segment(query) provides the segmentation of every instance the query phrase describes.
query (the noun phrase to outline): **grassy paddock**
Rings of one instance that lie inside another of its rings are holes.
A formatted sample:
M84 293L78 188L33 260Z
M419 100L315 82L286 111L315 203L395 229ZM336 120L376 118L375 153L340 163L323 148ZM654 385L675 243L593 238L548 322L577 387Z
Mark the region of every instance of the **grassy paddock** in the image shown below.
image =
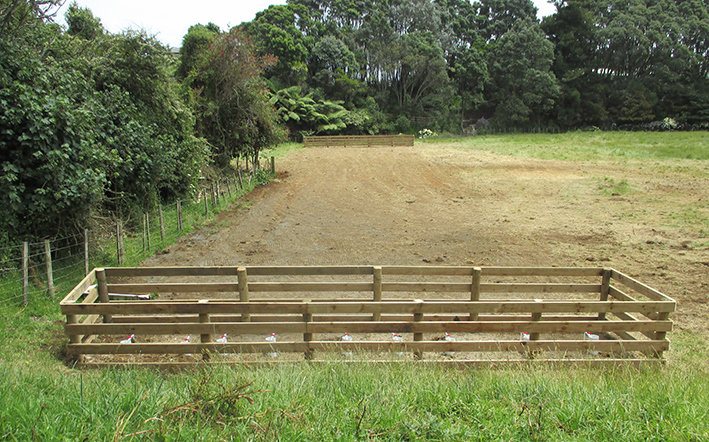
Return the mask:
M463 138L434 138L416 141L427 144L453 144L461 148L487 150L502 154L531 158L582 161L624 159L682 159L709 160L709 132L582 132L578 131L561 134L531 134L491 135Z
M263 367L229 366L204 367L170 375L146 369L77 371L63 363L64 335L58 305L47 298L38 298L25 307L7 301L0 304L0 440L112 440L295 440L366 440L399 441L518 440L709 441L709 384L706 380L709 363L709 342L704 332L678 329L670 334L672 345L668 366L642 370L629 368L605 369L518 366L484 369L458 369L401 363L383 364L342 364L336 361L315 365L304 364ZM709 159L707 133L640 134L636 133L575 133L558 135L505 135L452 140L426 140L425 144L442 142L504 154L581 161L613 158L640 159ZM689 214L681 221L697 229L706 229L705 218ZM621 180L603 179L598 186L617 192L626 185ZM301 147L294 143L266 153L280 158ZM63 286L58 292L58 299L71 288Z

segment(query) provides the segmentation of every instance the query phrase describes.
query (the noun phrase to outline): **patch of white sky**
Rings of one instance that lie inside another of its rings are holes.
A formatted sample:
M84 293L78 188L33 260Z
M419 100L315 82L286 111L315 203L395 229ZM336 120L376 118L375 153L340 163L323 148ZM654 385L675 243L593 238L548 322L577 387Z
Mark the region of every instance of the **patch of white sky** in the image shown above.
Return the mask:
M148 34L153 35L164 44L173 47L181 47L182 39L191 25L214 23L224 30L254 19L257 13L266 9L271 5L286 4L285 0L280 1L268 0L239 0L235 1L211 0L192 1L181 0L75 0L80 7L89 8L100 20L105 29L112 33L119 33L128 30L145 30ZM556 13L555 6L544 0L532 0L539 11L539 18ZM56 21L65 26L64 14L73 0L67 0L57 14Z

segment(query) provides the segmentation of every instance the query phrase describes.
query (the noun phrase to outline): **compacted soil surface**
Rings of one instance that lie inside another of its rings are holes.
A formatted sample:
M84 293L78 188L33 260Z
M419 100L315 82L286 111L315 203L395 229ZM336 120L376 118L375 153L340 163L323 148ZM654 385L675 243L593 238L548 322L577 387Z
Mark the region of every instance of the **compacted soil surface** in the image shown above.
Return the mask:
M297 150L277 161L278 179L248 195L246 203L222 212L213 224L182 239L162 254L144 262L151 266L192 265L469 265L494 266L608 266L630 275L678 300L678 311L671 315L677 329L703 334L708 333L709 277L709 163L701 161L664 160L660 161L616 160L586 162L521 158L447 145L418 144L414 147L344 148L313 148Z

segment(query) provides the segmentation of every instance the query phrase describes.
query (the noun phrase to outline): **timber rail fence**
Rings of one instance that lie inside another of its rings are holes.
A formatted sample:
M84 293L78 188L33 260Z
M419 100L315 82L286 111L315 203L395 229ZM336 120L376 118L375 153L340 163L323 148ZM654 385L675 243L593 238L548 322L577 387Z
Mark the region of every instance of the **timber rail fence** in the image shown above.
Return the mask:
M327 267L179 267L101 268L92 270L60 303L66 322L65 331L69 338L68 351L78 363L93 364L140 363L148 355L170 355L184 365L211 358L229 363L312 359L323 353L374 360L396 356L405 359L486 363L513 360L582 361L592 364L662 362L669 345L666 335L673 327L668 315L676 309L675 301L656 290L614 269L592 268L340 266ZM267 342L263 339L274 332L278 342ZM346 333L354 339L349 343L339 339ZM392 333L401 335L401 342L392 341ZM450 333L456 341L444 340L444 333ZM222 335L227 334L228 342L215 342ZM135 342L119 343L132 334ZM151 295L143 301L136 295ZM164 356L162 363L172 360Z
M351 147L396 146L405 146L414 147L414 135L344 135L340 136L303 136L304 147Z

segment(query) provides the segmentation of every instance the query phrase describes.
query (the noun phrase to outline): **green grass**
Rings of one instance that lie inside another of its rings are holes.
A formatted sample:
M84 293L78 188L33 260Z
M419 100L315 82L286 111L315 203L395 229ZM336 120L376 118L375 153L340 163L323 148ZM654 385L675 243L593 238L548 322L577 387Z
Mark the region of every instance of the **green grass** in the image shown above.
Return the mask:
M168 375L148 370L72 371L46 361L35 365L18 362L0 362L0 401L0 439L7 440L224 440L360 441L565 440L649 441L708 440L709 426L705 413L709 406L709 384L702 373L680 371L672 368L603 370L558 368L550 370L521 366L500 369L468 370L405 363L349 365L338 363L284 365L259 368L221 366Z
M307 363L260 367L234 366L197 367L181 373L163 373L147 369L127 370L76 370L64 363L65 337L57 303L38 293L25 308L17 302L0 302L0 441L191 441L195 440L314 441L467 441L471 440L536 441L709 441L709 381L709 341L703 333L678 329L669 335L672 345L667 366L639 370L627 367L598 369L579 367L534 367L523 365L498 368L467 369L416 365L409 363ZM614 149L624 158L656 158L669 152L660 145L666 134L573 134L557 135L518 135L482 137L455 142L463 148L490 149L496 152L523 155L526 143L537 142L532 154L583 160L599 158ZM689 208L677 213L676 223L706 229L706 213ZM193 231L213 219L202 215L203 203L192 208L184 208L194 221L184 231ZM602 192L633 191L626 181L609 178L598 181ZM82 274L81 263L77 272L65 275L59 285L57 299L77 283ZM142 237L137 234L126 247L131 250L131 265L143 260ZM165 243L159 242L159 229L154 229L153 251L167 247L179 234L169 228ZM92 265L114 265L113 245L107 244L103 256L96 256ZM626 136L646 137L646 143L633 154L632 141L620 142ZM702 134L678 134L685 144L697 144ZM299 144L283 147L283 155L299 148Z
M417 143L434 144L452 144L459 148L491 151L496 153L521 157L577 161L611 160L616 159L682 159L709 160L709 132L582 132L578 131L561 134L532 134L492 135L464 138L434 138L423 141L417 139Z

